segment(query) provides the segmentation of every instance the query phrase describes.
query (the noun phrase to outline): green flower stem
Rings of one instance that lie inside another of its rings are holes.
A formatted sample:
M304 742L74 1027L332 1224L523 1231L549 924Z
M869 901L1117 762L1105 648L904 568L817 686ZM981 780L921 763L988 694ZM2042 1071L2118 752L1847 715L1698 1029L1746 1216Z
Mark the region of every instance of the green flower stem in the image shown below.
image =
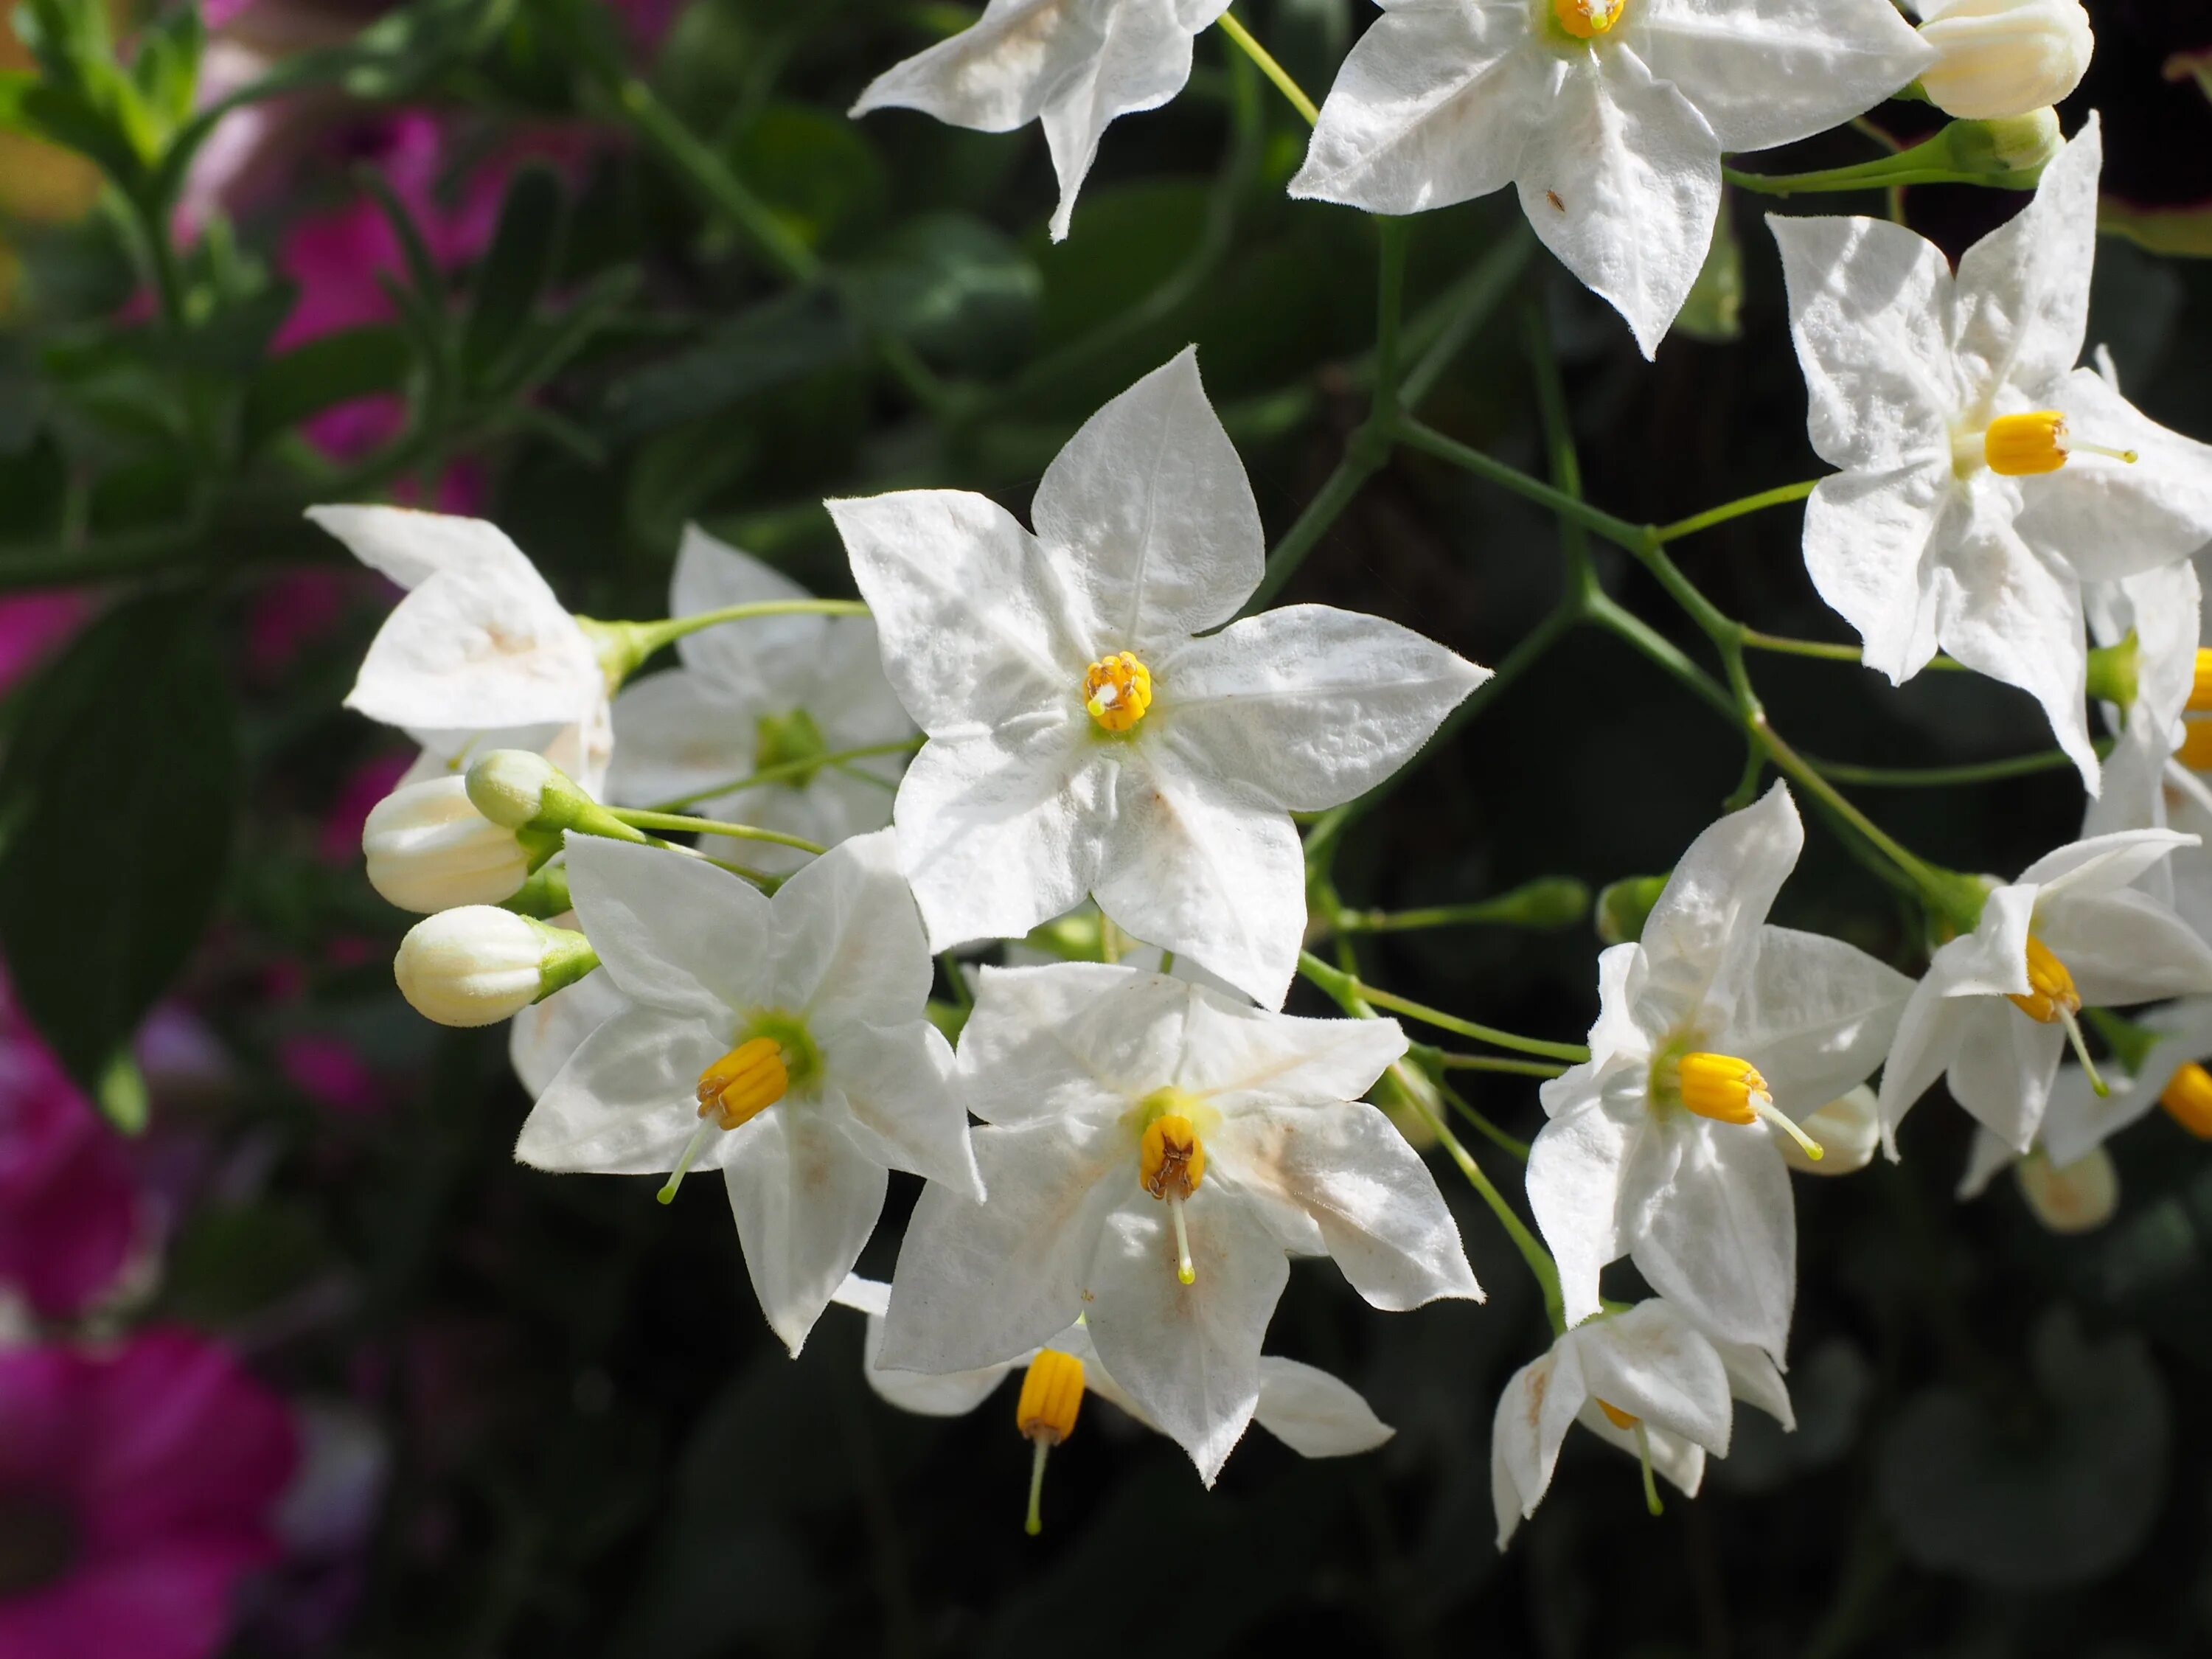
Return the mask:
M640 809L610 808L612 817L635 828L671 833L707 834L787 846L813 855L821 855L826 849L805 839L760 827Z
M1587 1061L1590 1054L1586 1048L1523 1036L1468 1021L1371 986L1306 951L1300 952L1299 972L1340 1005L1348 998L1407 1016L1422 1023L1503 1048L1576 1063Z
M1416 931L1449 927L1492 925L1543 930L1571 925L1588 914L1590 895L1586 884L1571 877L1540 878L1486 900L1396 911L1345 910L1339 913L1334 924L1345 932L1378 933Z
M1531 1077L1547 1079L1562 1075L1567 1067L1561 1064L1549 1061L1456 1053L1416 1044L1413 1050L1417 1057L1446 1071L1472 1071Z
M1806 756L1807 762L1833 782L1870 787L1908 788L1969 785L2072 768L2075 762L2062 751L2053 749L2034 754L1986 762L1926 768L1891 768L1856 765ZM2100 750L2110 744L2100 744Z
M1529 1144L1509 1134L1468 1103L1459 1092L1441 1078L1432 1078L1437 1091L1451 1106L1455 1114L1486 1139L1525 1165L1531 1150Z
M1656 530L1656 538L1663 544L1766 508L1802 501L1813 492L1820 480L1808 480L1765 490L1718 506Z
M1432 429L1407 416L1398 422L1395 436L1405 444L1486 479L1541 505L1590 532L1633 552L1645 546L1651 532L1588 505L1570 494Z
M1282 66L1232 14L1225 10L1218 20L1219 28L1238 46L1282 94L1310 126L1318 122L1318 106Z
M868 616L867 605L858 600L811 599L752 602L683 617L649 622L608 622L580 617L577 619L599 647L603 661L609 662L611 683L618 684L656 651L687 635L729 623L787 615Z
M908 739L835 751L817 757L802 758L763 768L735 780L658 803L652 810L667 812L679 811L702 802L757 787L788 781L826 767L845 770L850 763L869 758L916 752L927 739L917 737Z
M1746 648L1819 659L1856 663L1863 661L1862 647L1846 644L1812 641L1771 635L1745 627L1741 631L1741 642ZM1972 672L1953 658L1938 654L1924 666L1940 672Z
M725 215L755 252L789 282L809 286L821 276L823 266L811 250L788 230L766 204L730 171L720 156L659 100L647 85L635 77L623 77L611 89L614 101L630 128L700 195Z
M1519 282L1537 244L1526 219L1517 216L1511 228L1490 246L1468 273L1407 325L1404 344L1420 354L1401 383L1398 401L1403 410L1418 410L1437 382Z

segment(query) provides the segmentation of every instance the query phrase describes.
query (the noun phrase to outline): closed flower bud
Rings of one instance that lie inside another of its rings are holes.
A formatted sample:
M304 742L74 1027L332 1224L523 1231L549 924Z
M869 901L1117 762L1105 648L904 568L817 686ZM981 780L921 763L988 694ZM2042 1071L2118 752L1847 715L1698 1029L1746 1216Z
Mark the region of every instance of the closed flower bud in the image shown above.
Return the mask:
M473 905L444 911L419 923L405 935L393 967L402 994L416 1011L438 1024L459 1027L481 1026L509 1018L596 968L597 957L585 937L492 906Z
M400 908L423 913L502 902L521 888L528 874L529 856L513 833L486 818L473 805L463 780L448 775L404 786L375 805L364 822L362 842L369 882L381 896Z
M2039 1148L2014 1164L2014 1175L2029 1210L2045 1228L2057 1234L2074 1234L2094 1231L2106 1224L2117 1210L2118 1194L2118 1174L2109 1153L2101 1146L2094 1146L2072 1164L2055 1166Z
M526 838L543 838L549 848L565 830L640 843L647 838L640 831L620 821L543 755L523 750L501 750L489 752L471 767L466 775L467 795L484 817Z
M1825 1156L1815 1161L1787 1138L1775 1143L1785 1163L1802 1173L1832 1176L1850 1174L1867 1166L1880 1143L1881 1129L1876 1096L1872 1089L1862 1085L1808 1115L1801 1127L1823 1147Z
M1931 3L1919 33L1940 54L1937 62L1923 74L1920 83L1932 102L1954 118L1994 119L2026 115L2058 102L2075 89L2090 62L2094 42L2089 19L2080 0L1952 0L1948 4Z

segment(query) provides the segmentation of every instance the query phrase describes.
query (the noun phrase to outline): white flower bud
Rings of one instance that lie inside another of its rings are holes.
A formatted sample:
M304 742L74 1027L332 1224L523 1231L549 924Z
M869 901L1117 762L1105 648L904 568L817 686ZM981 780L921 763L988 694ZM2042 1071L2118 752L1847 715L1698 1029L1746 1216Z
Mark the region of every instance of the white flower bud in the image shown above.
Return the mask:
M2094 1231L2105 1225L2116 1212L2118 1198L2118 1172L2108 1152L2100 1145L2068 1166L2056 1166L2039 1147L2014 1164L2014 1175L2028 1208L2044 1227L2057 1234L2074 1234Z
M418 1012L443 1025L467 1027L487 1025L508 1018L592 970L598 960L583 936L490 906L477 905L449 909L421 921L406 934L394 963L395 977L404 998Z
M2075 89L2090 63L2094 44L2090 21L2080 0L1930 0L1919 33L1939 53L1938 61L1921 76L1921 85L1932 102L1953 117L1972 120L2017 117L2055 104Z
M508 749L491 751L470 768L465 779L466 793L482 816L512 830L530 828L545 813L549 792L556 802L580 793L562 770L540 754L523 750Z
M1863 1085L1807 1116L1799 1127L1823 1148L1824 1158L1814 1161L1786 1138L1777 1138L1775 1143L1786 1164L1802 1173L1826 1176L1847 1175L1868 1166L1880 1142L1881 1130L1876 1097L1873 1090Z
M513 833L488 820L472 803L461 777L438 777L404 787L378 803L365 820L362 840L369 882L381 896L400 908L431 914L462 905L497 903L516 893L528 876L529 857Z

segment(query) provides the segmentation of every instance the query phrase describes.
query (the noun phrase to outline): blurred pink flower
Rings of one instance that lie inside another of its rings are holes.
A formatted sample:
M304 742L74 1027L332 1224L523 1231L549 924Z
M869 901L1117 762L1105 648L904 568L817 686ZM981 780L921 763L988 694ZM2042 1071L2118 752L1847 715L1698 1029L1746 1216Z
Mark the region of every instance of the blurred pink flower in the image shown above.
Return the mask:
M91 606L86 595L70 589L15 595L0 599L0 692L11 688L76 632L87 618Z
M269 678L287 671L310 645L331 631L344 614L349 599L362 590L352 572L325 568L306 568L286 573L263 585L254 597L248 612L246 648L250 669L258 675Z
M368 1113L380 1109L386 1100L385 1089L359 1050L343 1039L326 1034L297 1033L282 1039L276 1058L286 1079L320 1105L342 1111Z
M358 862L362 856L362 835L368 811L392 793L410 765L413 757L401 751L377 757L356 767L343 783L325 814L319 838L319 854L326 863L342 866Z
M40 1045L26 1036L0 1037L0 1281L17 1288L41 1316L63 1318L80 1312L115 1281L140 1235L140 1206L134 1172L125 1148ZM0 1579L6 1572L4 1547L0 1547Z
M0 1352L0 1652L11 1659L205 1659L226 1640L238 1581L280 1553L270 1522L296 1464L296 1434L287 1407L217 1346L182 1330L143 1333L112 1352L52 1346Z

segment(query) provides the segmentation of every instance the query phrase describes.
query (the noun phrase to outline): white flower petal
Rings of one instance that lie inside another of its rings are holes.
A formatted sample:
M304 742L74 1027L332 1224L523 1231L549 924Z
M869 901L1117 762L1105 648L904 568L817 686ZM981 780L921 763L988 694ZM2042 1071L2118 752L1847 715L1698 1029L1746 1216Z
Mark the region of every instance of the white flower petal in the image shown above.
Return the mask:
M1641 1444L1633 1430L1623 1430L1612 1424L1593 1402L1586 1402L1577 1417L1577 1423L1597 1437L1634 1459L1640 1459L1647 1447L1654 1471L1689 1498L1695 1498L1700 1488L1708 1455L1703 1447L1664 1431L1647 1427Z
M781 885L772 900L774 934L763 945L774 960L775 993L795 1012L802 1012L825 1041L842 1024L858 1021L884 1026L921 1018L935 973L919 913L898 866L898 850L890 830L846 841L815 860Z
M646 1175L672 1170L700 1126L696 1092L699 1074L727 1048L720 1033L693 1018L635 1008L611 1017L587 1036L545 1088L523 1125L514 1154L518 1161L544 1170ZM697 1162L710 1168L726 1156L729 1136L710 1135Z
M1936 952L1925 981L1944 998L2024 994L2030 991L2026 951L2038 904L2038 889L2027 881L1994 889L1985 898L1982 915L1974 932L1948 941Z
M332 505L308 507L305 516L342 542L360 562L410 592L441 572L482 570L503 567L519 585L525 572L535 578L534 568L505 533L484 520L386 505Z
M1990 398L2001 387L2014 388L2033 399L2075 366L2081 356L2095 249L2099 177L2102 156L2100 126L2094 111L2086 125L2045 167L2027 207L1968 249L1958 264L1953 328L1954 346L1965 381Z
M1113 837L1106 842L1092 890L1105 915L1139 939L1191 957L1266 1007L1280 1007L1293 976L1305 925L1303 846L1286 812L1234 785L1214 779L1167 744L1131 744L1114 781Z
M2065 416L2069 441L2136 453L2134 464L2077 448L2057 471L2022 481L2023 509L2017 525L2023 538L2063 557L2086 579L2113 580L2152 571L2185 559L2212 540L2212 449L2148 419L2092 369L2080 368L2048 392L2045 401Z
M1686 1117L1644 1135L1622 1183L1632 1258L1651 1285L1716 1339L1754 1344L1779 1358L1785 1350L1796 1289L1796 1233L1793 1192L1787 1170L1765 1126L1727 1124Z
M1576 1345L1586 1388L1593 1398L1725 1456L1729 1443L1733 1412L1728 1374L1712 1343L1663 1298L1653 1298L1573 1330L1565 1340Z
M678 670L649 674L625 686L613 702L614 755L607 776L607 798L621 805L647 807L686 797L700 796L694 810L704 812L726 801L741 815L744 796L708 796L702 793L742 779L751 773L757 736L753 722L739 717L726 690L690 671Z
M1602 72L1588 64L1571 64L1542 118L1528 131L1516 179L1524 210L1540 240L1580 280L1622 313L1645 357L1652 357L1704 266L1721 200L1720 146L1711 127L1674 85L1656 79L1632 51L1607 52Z
M864 1340L864 1373L872 1390L890 1406L916 1414L942 1417L963 1416L977 1408L1000 1386L1017 1361L998 1364L976 1370L935 1375L885 1368L880 1364L884 1319L873 1313L867 1320ZM843 1304L847 1299L842 1292L835 1299Z
M1328 1107L1246 1108L1226 1118L1210 1143L1208 1174L1285 1200L1312 1216L1331 1255L1354 1289L1372 1305L1387 1311L1405 1311L1443 1297L1482 1299L1455 1223L1427 1167L1382 1112L1364 1102Z
M2021 1154L2006 1140L1978 1125L1971 1144L1967 1165L1954 1194L1962 1202L1979 1197L1997 1174L2011 1167Z
M864 1249L880 1215L889 1181L884 1169L854 1146L838 1129L833 1115L809 1109L820 1103L796 1103L793 1109L770 1109L724 1137L732 1145L724 1161L725 1181L751 1282L768 1322L793 1357Z
M883 106L921 110L946 123L986 132L1009 132L1036 118L1061 86L1081 73L1100 47L1099 6L1086 0L991 0L981 18L971 27L876 76L849 112L855 118Z
M1725 1024L1756 970L1765 918L1803 847L1803 829L1787 786L1778 781L1753 805L1723 817L1699 834L1679 860L1643 928L1644 986L1640 1000L1665 1008L1669 1027Z
M1407 1037L1395 1022L1389 1019L1311 1018L1285 1015L1232 1002L1230 998L1194 985L1188 989L1186 1031L1172 1080L1176 1086L1205 1098L1226 1113L1263 1106L1279 1109L1331 1106L1363 1097L1389 1066L1406 1053Z
M2028 1150L2040 1121L2066 1038L2059 1025L2040 1024L2008 1003L1993 997L1960 1000L1953 1017L1955 1025L1954 1046L1947 1076L1952 1095L1969 1114L2022 1154Z
M1259 1393L1253 1421L1304 1457L1316 1458L1353 1455L1370 1450L1388 1441L1395 1431L1377 1418L1363 1395L1342 1380L1318 1368L1279 1357L1263 1355L1259 1362Z
M1526 1190L1537 1224L1559 1267L1566 1319L1575 1324L1600 1310L1599 1276L1604 1266L1627 1251L1620 1225L1626 1168L1650 1129L1643 1121L1625 1121L1609 1113L1601 1100L1595 1097L1557 1113L1534 1139L1527 1170Z
M618 989L633 1001L720 1028L734 1029L734 1011L759 1004L769 985L769 945L775 923L769 901L738 876L677 852L579 835L568 839L566 862L579 921Z
M1155 667L1156 705L1149 718L1172 723L1178 746L1198 754L1222 775L1245 783L1291 811L1323 811L1361 794L1405 765L1453 709L1491 673L1395 623L1320 605L1294 605L1248 617L1209 637L1193 641Z
M1083 1297L1105 1215L1138 1187L1133 1148L1121 1129L1060 1119L977 1130L971 1139L989 1201L979 1205L956 1188L933 1182L926 1186L908 1226L895 1273L884 1350L884 1361L896 1368L940 1372L1009 1361L1051 1338L1086 1307Z
M1579 1345L1565 1340L1514 1375L1503 1390L1493 1419L1492 1449L1492 1491L1498 1524L1498 1547L1502 1550L1522 1519L1533 1516L1547 1491L1561 1445L1588 1395L1580 1368Z
M520 1012L509 1023L509 1060L520 1083L533 1099L541 1095L587 1036L608 1020L631 1007L607 973L595 971Z
M1936 458L1871 472L1851 471L1821 479L1808 501L1803 538L1804 558L1818 592L1861 635L1865 665L1900 683L1923 669L1938 649L1936 574L1942 556L1962 529L1967 517L1947 460Z
M798 662L817 649L832 626L832 618L800 614L752 619L699 629L678 640L675 651L686 668L709 677L738 695L772 693L777 680L759 667L764 661ZM711 535L696 525L685 526L671 579L670 617L682 618L745 605L803 600L812 597L805 587L759 560Z
M1796 1423L1787 1386L1774 1359L1763 1349L1753 1345L1717 1341L1712 1343L1727 1372L1730 1392L1737 1399L1756 1406L1776 1420L1785 1431L1794 1431Z
M2029 866L2020 877L2018 884L2037 888L2037 915L2053 904L2078 897L2112 893L2129 887L2160 860L2191 846L2192 837L2183 832L2169 830L2120 831L2082 839L2058 848Z
M1870 1076L1888 1051L1913 982L1854 946L1822 936L1770 926L1763 928L1757 969L1718 1048L1753 1060L1780 1109L1800 1119L1835 1100Z
M1081 1119L1100 1126L1116 1123L1135 1101L1176 1078L1184 1042L1184 1023L1198 999L1185 982L1118 965L1067 963L1019 969L981 968L976 980L975 1006L959 1038L957 1086L968 1108L988 1123L1014 1125Z
M2124 1006L2173 997L2212 993L2212 948L2166 906L2142 891L2126 889L2099 895L2075 896L2039 908L2037 934L2067 967L2084 1002L2093 1006Z
M1267 1230L1234 1198L1201 1187L1185 1206L1195 1279L1187 1286L1177 1279L1177 1248L1167 1206L1131 1183L1131 1198L1109 1216L1086 1284L1085 1318L1103 1364L1154 1425L1188 1452L1205 1484L1210 1487L1258 1405L1260 1352L1265 1331L1288 1279L1288 1259Z
M969 1141L966 1113L951 1085L952 1053L940 1033L924 1020L889 1029L852 1024L841 1030L824 1054L829 1083L842 1094L854 1121L855 1141L887 1164L955 1188L980 1202L986 1197Z

